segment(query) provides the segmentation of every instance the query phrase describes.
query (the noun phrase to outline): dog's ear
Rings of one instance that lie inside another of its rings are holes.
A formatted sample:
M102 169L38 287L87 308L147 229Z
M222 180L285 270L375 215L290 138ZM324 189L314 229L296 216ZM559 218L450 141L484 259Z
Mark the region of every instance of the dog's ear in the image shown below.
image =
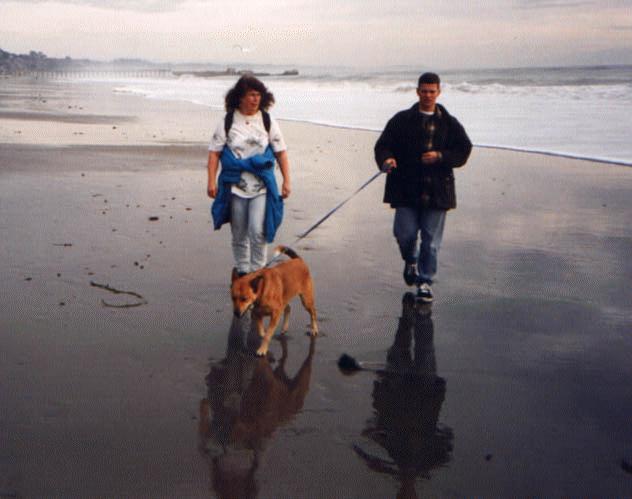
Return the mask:
M231 283L233 283L239 276L236 267L233 267L232 272L231 279Z
M259 295L262 289L263 285L263 277L264 276L260 275L250 281L250 285L253 291L256 295Z

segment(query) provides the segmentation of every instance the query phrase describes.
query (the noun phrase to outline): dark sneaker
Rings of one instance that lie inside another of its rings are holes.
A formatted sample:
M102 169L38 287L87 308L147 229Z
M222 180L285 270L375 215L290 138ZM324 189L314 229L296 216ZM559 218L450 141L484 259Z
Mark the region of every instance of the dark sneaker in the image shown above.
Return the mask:
M419 277L417 270L417 265L414 263L406 263L403 274L404 279L406 284L410 286L414 285Z
M433 296L431 288L428 283L422 283L419 287L417 293L417 299L425 303L431 303L433 300Z
M246 275L248 273L238 271L236 267L233 267L231 277L231 282Z

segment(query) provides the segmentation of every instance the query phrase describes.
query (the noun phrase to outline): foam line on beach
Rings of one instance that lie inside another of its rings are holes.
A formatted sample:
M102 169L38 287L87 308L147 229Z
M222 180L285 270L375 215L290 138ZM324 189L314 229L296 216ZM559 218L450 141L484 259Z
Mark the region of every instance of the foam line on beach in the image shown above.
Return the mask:
M628 161L609 158L584 156L568 153L553 151L508 146L489 144L473 143L474 147L480 148L504 150L523 153L544 155L563 158L586 161L604 164L624 166L632 166L632 161ZM354 130L380 133L383 129L374 128L349 126L322 121L298 119L278 117L278 121L283 121L306 124L321 126L345 130Z
M73 124L109 124L121 122L132 122L136 119L132 116L118 115L79 114L64 113L60 112L55 113L47 112L13 111L0 111L0 119L16 121L31 121L54 122Z
M498 145L486 143L474 143L474 147L497 149L525 153L538 154L585 161L590 161L598 163L623 166L632 166L632 160L611 158L595 156L587 156L559 151L513 146ZM168 97L157 92L153 92L144 88L131 88L122 86L118 86L113 89L115 93L138 95L148 99L161 100L171 100L175 101L184 100L195 105L199 105L210 109L214 111L223 112L223 106L212 105L199 99L188 97L184 99L180 96L172 95ZM285 117L281 114L275 116L278 120L283 121L330 127L343 130L354 130L381 133L382 127L369 127L346 125L330 120L325 120Z
M632 166L632 161L628 161L605 158L584 156L567 153L552 151L523 148L488 144L474 144L475 147L480 148L504 150L515 152L544 155L579 160L612 165L627 166Z

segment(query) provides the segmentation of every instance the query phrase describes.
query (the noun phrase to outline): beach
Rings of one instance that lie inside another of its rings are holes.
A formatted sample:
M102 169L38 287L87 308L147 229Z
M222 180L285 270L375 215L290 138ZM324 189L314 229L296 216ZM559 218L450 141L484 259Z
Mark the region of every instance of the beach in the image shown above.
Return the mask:
M253 357L248 323L233 320L229 289L232 261L229 227L213 231L206 192L207 144L221 113L196 104L113 93L110 84L66 85L62 82L7 78L0 89L0 281L0 497L238 497L313 498L598 496L623 497L632 492L632 397L630 264L632 168L625 166L476 147L467 165L456 172L458 207L448 215L432 307L410 305L401 275L402 265L392 231L392 210L382 203L384 178L379 177L303 240L299 235L376 173L372 148L379 133L281 120L289 150L293 188L275 244L289 244L305 259L313 275L321 335L312 342L306 333L309 317L296 300L287 340L271 343L271 360ZM342 374L336 363L345 352L367 367L354 375Z

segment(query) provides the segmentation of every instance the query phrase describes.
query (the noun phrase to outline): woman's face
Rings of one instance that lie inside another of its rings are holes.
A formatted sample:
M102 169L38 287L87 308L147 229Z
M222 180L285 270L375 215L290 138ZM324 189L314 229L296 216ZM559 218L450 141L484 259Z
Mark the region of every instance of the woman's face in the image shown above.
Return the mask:
M261 100L261 93L253 89L249 89L243 97L241 97L239 107L240 112L245 115L253 115L258 112Z

